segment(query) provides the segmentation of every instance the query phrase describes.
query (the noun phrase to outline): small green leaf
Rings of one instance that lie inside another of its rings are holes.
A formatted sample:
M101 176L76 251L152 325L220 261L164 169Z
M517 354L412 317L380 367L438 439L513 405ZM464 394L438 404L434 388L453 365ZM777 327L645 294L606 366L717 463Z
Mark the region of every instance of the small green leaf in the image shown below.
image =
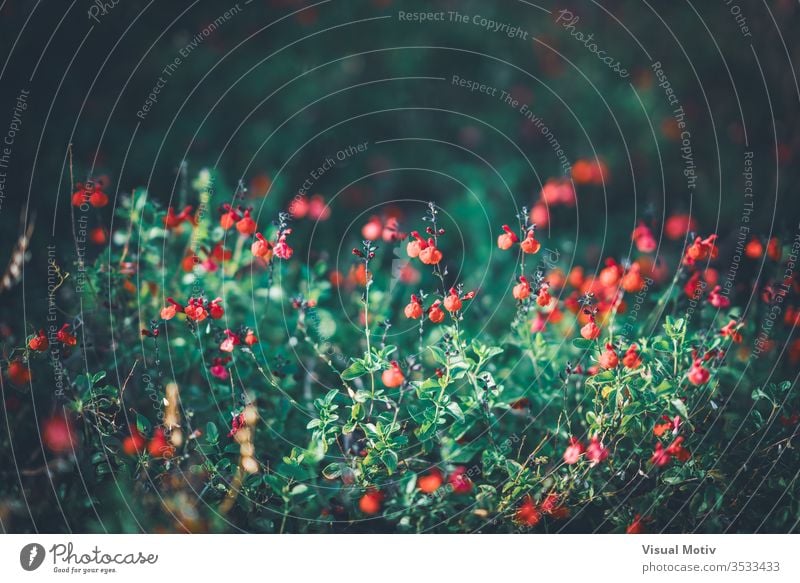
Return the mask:
M689 414L686 406L682 400L678 399L672 400L672 404L675 408L681 415L685 419L689 419Z
M361 362L356 361L341 373L341 378L346 381L355 379L367 373L367 370Z
M218 429L214 423L209 421L206 425L206 429L205 438L208 443L213 445L217 443L219 439L219 434Z

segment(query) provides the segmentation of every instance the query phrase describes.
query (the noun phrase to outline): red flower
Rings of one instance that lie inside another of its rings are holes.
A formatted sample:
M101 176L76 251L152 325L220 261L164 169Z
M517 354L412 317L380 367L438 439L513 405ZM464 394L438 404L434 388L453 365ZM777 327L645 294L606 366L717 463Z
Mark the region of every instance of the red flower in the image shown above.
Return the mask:
M77 343L77 338L72 334L68 331L69 327L69 324L64 324L61 328L56 335L57 340L66 346L71 347L75 346Z
M183 307L179 304L171 297L166 299L170 305L166 306L160 310L160 317L165 320L169 320L173 318L178 312L183 312Z
M632 238L638 250L643 253L652 253L657 247L657 242L651 230L647 225L640 221L638 225L634 230L632 234Z
M248 329L248 330L245 336L244 343L249 346L253 346L254 344L258 343L258 339L254 332L253 331Z
M216 298L209 303L209 313L212 319L221 319L224 315L224 310L222 306L221 307L222 299L220 298Z
M537 304L541 307L545 307L549 306L552 301L552 297L549 293L549 284L543 283L540 288L536 298Z
M601 331L599 327L596 323L593 315L590 320L587 324L582 327L580 332L582 337L587 340L593 340L599 337Z
M249 236L255 233L257 229L256 221L251 218L250 213L251 213L250 209L246 209L242 217L236 223L236 228L239 233L244 236Z
M215 358L212 362L212 366L210 367L210 371L213 376L218 379L224 381L228 380L229 376L228 371L225 365L228 359L219 358Z
M685 462L689 460L691 456L690 452L684 448L682 444L684 440L684 436L677 436L671 444L667 447L666 452L671 455L675 457L681 463Z
M135 426L130 426L130 435L123 440L122 447L125 454L132 456L140 454L144 451L145 439Z
M409 242L406 247L406 251L409 257L413 258L417 258L422 250L427 244L417 231L412 231L411 234L412 238Z
M390 368L383 371L381 377L381 379L384 385L389 388L395 388L401 386L405 380L404 375L397 361L392 361L390 364Z
M586 450L586 458L590 461L592 466L594 466L606 460L609 455L609 450L604 447L597 436L593 436L590 440L590 442Z
M526 277L523 275L518 278L520 283L514 286L512 293L514 298L521 301L527 298L531 295L531 288L528 282Z
M727 296L720 293L722 286L716 285L709 294L708 299L709 303L714 307L720 309L724 309L730 307L731 303L730 299Z
M644 533L644 529L643 522L647 519L643 519L640 514L636 514L633 521L627 526L626 531L627 534L640 534Z
M442 472L435 468L428 473L428 474L420 476L417 481L417 486L423 493L432 494L438 490L443 483L444 479Z
M550 516L556 519L562 519L569 516L569 509L565 506L561 504L559 495L553 492L549 492L540 505L540 509L542 513Z
M706 383L710 377L710 372L706 368L702 366L702 360L696 359L692 365L687 375L689 381L696 386L699 386Z
M256 239L251 246L251 252L253 256L262 258L267 262L271 260L273 252L273 247L271 243L267 241L261 233L256 233Z
M668 218L665 224L664 232L669 239L674 240L678 240L685 237L688 232L697 230L697 226L695 221L690 215L682 214L678 214Z
M220 226L226 231L233 227L241 218L237 211L232 208L230 204L226 204L222 207L226 212L223 213L220 219Z
M242 412L237 415L233 416L231 424L231 429L228 434L228 437L232 437L242 428L246 426L246 418L244 412Z
M440 300L436 300L430 307L428 310L428 316L431 322L438 324L444 320L445 315L444 311L440 308L441 302Z
M497 246L502 250L506 250L510 249L513 245L519 241L518 237L511 229L508 225L503 225L502 228L506 233L500 235L497 240Z
M718 254L718 250L715 244L717 234L713 234L704 239L698 236L693 243L686 250L683 262L687 265L693 265L698 261L703 261L716 258Z
M459 311L462 307L462 302L455 288L451 288L448 296L444 300L444 307L451 313Z
M655 466L660 467L664 467L671 461L672 455L668 450L664 448L662 443L658 442L655 447L655 449L650 460Z
M192 206L186 206L180 213L176 214L173 208L169 207L166 215L164 218L164 224L166 229L174 229L180 226L184 222L188 222L193 223L194 219L192 214Z
M368 222L362 227L362 237L367 240L374 241L381 237L383 229L383 225L379 216L372 216Z
M155 431L153 436L148 444L147 449L149 453L152 457L156 457L171 458L174 453L174 449L165 437L163 429L159 427Z
M232 352L235 346L240 344L241 342L240 338L230 330L227 329L223 332L226 334L226 338L222 342L219 347L221 351L228 352Z
M523 253L530 254L535 254L539 251L541 247L541 243L535 238L534 234L534 230L532 228L528 230L526 237L520 244Z
M281 259L286 260L290 259L293 254L293 249L287 244L286 239L287 235L291 234L291 229L285 229L280 235L276 244L274 248L274 254Z
M600 355L599 360L599 364L601 368L606 369L611 369L616 368L619 363L619 359L614 349L612 344L607 343L604 352Z
M571 437L568 446L565 450L563 457L564 462L568 465L572 465L578 462L580 456L584 453L585 449L582 443L575 437Z
M29 383L31 380L31 375L30 371L23 363L18 360L14 360L9 363L7 371L8 376L12 383L18 386L22 386Z
M36 336L32 337L28 343L28 347L32 350L39 352L45 352L49 346L49 342L44 330L40 330Z
M636 344L632 344L628 349L622 359L622 362L624 366L630 369L636 369L642 364L642 360L638 353L638 347Z
M534 502L530 495L527 495L515 513L514 519L518 523L530 527L535 527L542 520L542 514Z
M78 436L71 424L63 415L54 415L45 420L42 425L42 440L44 444L52 453L59 454L72 452L77 443Z
M426 246L420 250L419 258L422 263L428 265L435 265L439 263L443 256L441 251L436 247L433 239L428 239Z
M371 515L377 514L381 509L382 502L384 498L384 494L382 492L374 490L370 490L361 497L359 501L359 508L364 514Z
M681 416L676 416L671 419L665 415L661 418L665 420L665 423L655 425L653 432L656 437L660 437L668 431L672 431L676 435L678 431L681 424Z
M462 466L458 466L448 478L448 482L456 494L468 494L472 489L472 481L466 473L466 468Z
M183 310L189 320L200 322L206 319L208 315L208 311L205 308L201 299L190 298L188 304Z
M720 331L721 336L726 337L730 337L733 343L742 343L742 334L738 331L739 325L735 320L730 320Z
M418 319L422 316L423 312L423 308L421 300L414 294L412 294L410 303L405 306L404 311L405 316L410 319Z

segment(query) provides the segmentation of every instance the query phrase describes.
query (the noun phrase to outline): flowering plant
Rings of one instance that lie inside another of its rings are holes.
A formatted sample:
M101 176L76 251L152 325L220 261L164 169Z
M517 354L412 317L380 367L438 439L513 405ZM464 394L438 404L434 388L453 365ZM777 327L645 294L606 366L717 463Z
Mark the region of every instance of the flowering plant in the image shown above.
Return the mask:
M632 251L593 265L563 264L553 252L548 205L575 204L572 180L547 182L532 208L499 220L482 246L472 233L469 254L459 246L458 228L435 203L390 209L365 221L360 233L341 235L341 254L315 244L315 230L333 215L322 197L296 196L271 223L243 187L226 194L210 187L217 178L205 172L195 183L195 204L161 208L146 191L137 190L116 202L114 231L85 269L84 311L47 331L42 321L5 358L5 407L30 413L16 393L56 377L63 388L51 413L38 415L47 471L64 487L53 493L71 514L87 504L63 472L76 467L90 496L114 499L131 510L124 517L96 516L107 529L137 530L137 516L148 516L150 530L299 532L364 531L419 532L503 532L788 531L797 519L797 499L791 493L797 466L798 400L790 382L763 381L797 366L800 341L788 342L798 311L786 308L785 331L762 332L776 305L796 306L800 283L791 269L789 279L754 280L763 290L758 306L743 308L715 266L720 254L717 235L698 235L692 217L672 216L659 234L656 225L640 222L632 232ZM748 261L769 261L774 273L783 274L795 247L752 239L745 248ZM105 207L109 197L96 187L76 192L72 203ZM75 292L63 296L77 310ZM588 172L582 160L575 176ZM789 350L776 354L782 340Z

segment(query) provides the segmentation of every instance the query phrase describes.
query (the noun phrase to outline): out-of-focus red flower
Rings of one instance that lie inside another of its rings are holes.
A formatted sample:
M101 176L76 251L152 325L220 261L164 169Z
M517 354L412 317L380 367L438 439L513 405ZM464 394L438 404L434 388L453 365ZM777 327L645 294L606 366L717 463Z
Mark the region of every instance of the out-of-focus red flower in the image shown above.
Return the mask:
M695 232L697 229L696 221L689 215L685 214L676 214L668 218L664 227L664 232L667 237L672 240L679 240L685 238L689 232Z
M46 419L42 424L42 440L47 449L56 454L62 454L72 452L78 442L78 437L70 421L62 414L56 414Z
M565 450L563 456L564 462L568 465L576 464L579 460L580 456L584 453L585 449L584 445L580 441L579 439L573 436L569 439L569 444Z
M448 482L452 488L454 493L459 494L467 494L472 490L473 484L466 472L466 468L458 465L448 478Z

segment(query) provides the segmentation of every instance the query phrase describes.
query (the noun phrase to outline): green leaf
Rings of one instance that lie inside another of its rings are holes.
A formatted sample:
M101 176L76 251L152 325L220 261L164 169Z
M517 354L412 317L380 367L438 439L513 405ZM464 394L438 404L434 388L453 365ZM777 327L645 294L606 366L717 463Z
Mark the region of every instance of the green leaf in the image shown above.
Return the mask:
M356 361L342 372L340 376L344 381L352 380L361 376L367 373L367 370L364 366L360 361Z
M446 407L449 412L459 421L463 422L465 418L463 413L458 403L452 400Z
M671 403L684 419L689 419L689 414L687 408L683 401L679 399L674 399Z
M395 451L391 450L387 450L382 452L380 458L384 465L386 466L388 474L391 475L396 471L398 463L398 455Z
M439 364L444 365L442 366L447 366L447 358L443 350L436 346L428 346L433 355L434 360Z
M594 345L593 341L582 338L576 338L572 340L573 346L581 350L586 350L591 349Z
M143 434L148 434L150 430L151 425L148 419L137 412L136 417L136 426L138 431Z
M206 432L205 437L207 442L213 445L217 443L219 439L219 434L217 426L213 422L209 421L206 425Z

